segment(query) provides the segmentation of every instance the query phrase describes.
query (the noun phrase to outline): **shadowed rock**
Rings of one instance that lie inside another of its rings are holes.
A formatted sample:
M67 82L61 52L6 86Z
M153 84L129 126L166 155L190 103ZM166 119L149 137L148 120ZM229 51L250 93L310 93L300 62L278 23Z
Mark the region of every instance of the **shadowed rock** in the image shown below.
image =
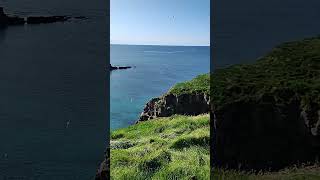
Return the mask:
M74 19L78 19L82 20L83 19L88 19L84 16L78 16L74 17L66 16L32 16L24 18L23 17L13 16L9 16L5 14L3 9L4 8L0 7L0 26L17 25L22 25L26 23L29 24L42 24L59 22L63 22L67 21L72 18Z
M132 68L131 66L112 66L110 63L109 68L110 71L115 70L120 70Z
M0 7L0 26L15 25L20 25L25 24L25 19L20 17L14 16L9 16L5 14L3 9L4 8Z
M44 17L46 16L41 16L37 17L36 16L32 17L27 17L27 23L30 24L36 24L49 23L60 22L64 22L70 19L70 17L66 16L50 16Z
M104 160L100 165L96 173L95 180L108 180L110 175L110 148L107 148L107 149L105 153L105 158Z

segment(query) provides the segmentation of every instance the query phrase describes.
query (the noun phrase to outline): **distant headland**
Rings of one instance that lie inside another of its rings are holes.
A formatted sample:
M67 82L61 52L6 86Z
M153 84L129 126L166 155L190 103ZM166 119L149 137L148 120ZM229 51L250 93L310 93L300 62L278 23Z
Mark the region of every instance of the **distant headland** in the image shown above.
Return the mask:
M82 16L77 17L63 16L31 16L27 17L11 16L7 15L4 11L4 7L0 7L0 26L18 25L31 24L41 24L48 23L63 22L67 21L72 18L77 19L86 19L86 17Z
M132 68L132 66L112 66L110 63L109 68L110 71L115 70L128 69Z

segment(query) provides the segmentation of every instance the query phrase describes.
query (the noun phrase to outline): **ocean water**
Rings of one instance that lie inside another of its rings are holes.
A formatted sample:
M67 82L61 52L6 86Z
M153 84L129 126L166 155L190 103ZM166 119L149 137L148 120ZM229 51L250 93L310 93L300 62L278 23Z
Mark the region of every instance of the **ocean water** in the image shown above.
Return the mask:
M217 0L213 2L212 10L213 16L212 18L215 24L211 34L214 42L213 44L214 52L212 56L213 60L212 68L222 68L233 64L250 63L269 52L272 48L284 42L299 40L320 35L320 23L316 20L320 18L320 0L287 0L283 1L275 0L260 1L254 0L244 0L240 1L232 0Z
M138 119L140 114L143 110L144 106L151 98L157 97L168 91L171 87L177 83L192 79L198 75L205 73L209 73L210 69L210 47L206 46L200 47L202 46L156 46L134 45L111 45L110 52L112 65L129 66L134 66L134 68L125 70L118 70L110 72L110 125L112 130L126 127L132 124Z
M0 179L11 179L32 180L39 179L54 180L93 179L99 164L103 159L106 143L105 139L108 133L106 107L106 93L105 80L108 75L105 69L107 58L107 17L106 2L98 0L87 1L83 0L0 0L0 6L3 6L8 14L24 16L31 15L63 15L88 16L88 20L78 20L62 23L36 25L14 26L0 29L0 140Z

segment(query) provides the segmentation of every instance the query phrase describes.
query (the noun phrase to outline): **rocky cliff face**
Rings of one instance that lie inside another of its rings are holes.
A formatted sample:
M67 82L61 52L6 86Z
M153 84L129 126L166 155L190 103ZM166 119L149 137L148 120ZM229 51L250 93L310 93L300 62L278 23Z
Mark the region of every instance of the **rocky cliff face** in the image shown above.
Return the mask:
M320 140L319 131L320 117L319 115L320 109L315 107L306 111L301 103L300 97L293 97L287 104L277 104L276 99L272 96L265 96L258 100L240 101L227 105L217 111L214 112L215 118L215 134L214 145L212 149L215 153L216 165L225 167L251 169L278 169L290 165L305 162L311 162L317 159L320 154Z
M181 94L177 95L172 93L168 93L158 98L151 99L145 106L145 107L139 118L138 122L149 120L158 117L167 117L175 114L186 115L197 115L209 112L209 104L210 100L208 95L204 93L195 93Z
M96 173L95 180L107 180L111 178L109 178L110 174L110 148L107 148L107 149L105 153L105 158L104 160L100 165Z

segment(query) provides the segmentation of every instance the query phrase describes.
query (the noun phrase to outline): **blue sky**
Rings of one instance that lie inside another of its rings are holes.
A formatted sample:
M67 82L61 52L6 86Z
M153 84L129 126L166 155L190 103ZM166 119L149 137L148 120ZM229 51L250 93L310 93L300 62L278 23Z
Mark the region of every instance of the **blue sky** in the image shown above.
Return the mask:
M111 0L110 13L110 34L111 44L135 44L158 45L210 45L210 0Z

